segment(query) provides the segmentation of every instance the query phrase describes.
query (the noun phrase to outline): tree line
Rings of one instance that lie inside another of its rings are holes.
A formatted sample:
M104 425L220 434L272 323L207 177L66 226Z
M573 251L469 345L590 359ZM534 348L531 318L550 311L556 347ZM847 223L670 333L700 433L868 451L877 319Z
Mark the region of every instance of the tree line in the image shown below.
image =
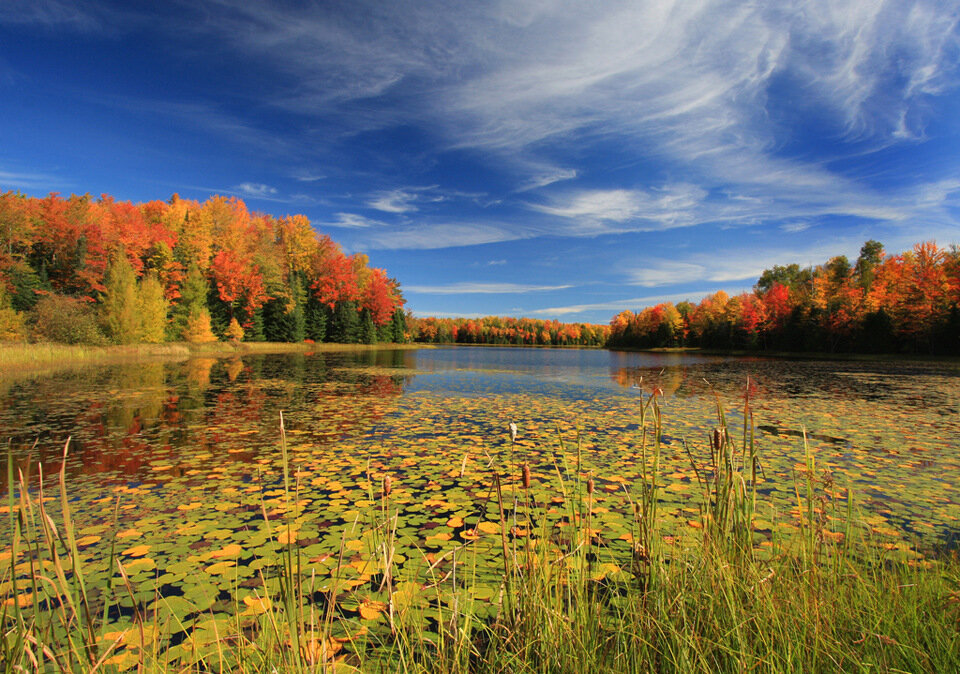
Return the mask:
M275 216L249 211L242 199L213 196L202 203L178 197L136 204L103 195L96 200L89 195L33 197L9 191L0 195L0 339L92 344L178 341L203 342L219 340L274 341L401 342L406 340L404 301L398 282L381 269L371 268L364 254L348 255L327 235L317 233L304 215Z
M608 340L609 326L583 323L563 323L553 320L491 316L477 319L457 318L419 318L408 316L407 321L411 338L414 342L433 343L450 343L510 345L573 346L603 346Z
M764 270L751 292L731 297L721 290L698 302L664 303L635 312L623 311L611 320L608 346L642 348L690 346L707 348L839 352L960 354L960 249L956 246L944 249L931 242L919 243L910 250L896 255L887 255L881 242L866 241L853 264L844 256L833 257L824 264L802 268L797 263Z

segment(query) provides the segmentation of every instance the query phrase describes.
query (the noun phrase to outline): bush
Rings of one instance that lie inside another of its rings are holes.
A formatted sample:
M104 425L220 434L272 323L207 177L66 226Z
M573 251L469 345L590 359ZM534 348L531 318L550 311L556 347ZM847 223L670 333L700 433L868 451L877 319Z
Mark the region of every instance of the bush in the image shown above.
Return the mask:
M70 344L104 345L107 341L98 326L97 317L94 310L89 304L77 299L60 295L51 294L44 297L36 304L29 314L30 337L35 341L49 341Z

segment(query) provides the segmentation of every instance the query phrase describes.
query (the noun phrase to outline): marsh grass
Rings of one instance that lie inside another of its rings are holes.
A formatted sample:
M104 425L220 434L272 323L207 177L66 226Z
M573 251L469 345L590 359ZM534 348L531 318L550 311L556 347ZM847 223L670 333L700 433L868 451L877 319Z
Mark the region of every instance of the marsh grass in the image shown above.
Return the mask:
M201 356L225 356L261 353L334 352L359 352L387 348L422 348L422 345L390 344L285 343L273 342L220 342L200 344L178 343L121 345L115 346L92 346L51 343L0 343L0 372L9 375L50 371L85 365L127 363L154 360L181 360Z
M754 441L749 400L745 401L743 437L734 442L718 400L716 429L705 448L687 447L701 492L699 515L680 534L668 532L658 510L661 413L657 390L641 406L643 474L638 484L624 485L623 496L633 514L630 555L609 548L595 527L594 480L586 471L583 444L568 448L560 437L551 474L537 477L513 454L489 457L489 493L477 511L494 515L462 523L463 541L434 557L415 546L398 549L399 509L391 503L391 476L368 476L371 507L352 527L370 530L373 571L363 586L344 576L348 531L344 533L329 583L305 573L295 531L301 512L299 477L292 477L281 416L283 512L261 511L277 561L261 568L253 593L241 599L236 587L230 616L181 625L174 615L156 609L165 602L156 589L134 587L111 547L110 563L118 568L114 584L105 588L87 588L70 514L64 471L59 476L59 522L48 510L49 495L27 489L30 481L8 462L10 545L0 576L0 654L6 671L196 671L295 672L363 671L380 672L665 672L960 671L960 564L955 556L894 558L872 539L869 528L859 524L853 494L837 500L835 485L818 472L811 452L794 480L796 508L783 516L797 522L796 534L787 538L756 536L757 477L764 469ZM533 478L549 480L564 498L560 520L546 516L551 505L530 486ZM495 553L495 578L484 572L478 537L482 529L491 534L485 554ZM122 604L132 620L118 633L109 617ZM420 558L420 565L398 567L399 554ZM180 645L171 647L172 633L188 634Z

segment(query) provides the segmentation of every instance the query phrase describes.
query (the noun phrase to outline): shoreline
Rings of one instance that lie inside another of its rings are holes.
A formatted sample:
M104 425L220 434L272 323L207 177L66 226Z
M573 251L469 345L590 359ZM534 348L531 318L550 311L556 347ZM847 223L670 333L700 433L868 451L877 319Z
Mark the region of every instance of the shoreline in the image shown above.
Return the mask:
M99 346L72 345L53 343L25 343L0 344L0 378L9 375L19 376L41 374L90 365L107 365L164 360L186 360L197 357L228 357L236 355L283 353L354 352L388 349L410 350L430 347L426 345L384 343L369 345L363 344L258 342L190 344L186 342Z
M618 347L606 349L612 352L707 355L712 356L749 357L791 360L818 360L858 362L927 362L950 363L960 367L960 357L947 355L923 354L892 354L888 353L878 354L854 353L810 352L765 351L710 349L695 347L667 347L645 348Z
M570 345L530 345L409 342L405 343L350 344L341 343L225 342L194 344L184 342L171 343L95 346L48 343L0 343L0 378L10 375L18 376L41 374L90 365L106 365L165 360L186 360L197 357L228 357L236 355L298 353L344 353L377 350L413 350L446 347L473 347L518 349L605 350L610 352L720 356L740 358L764 358L788 360L822 360L842 362L894 362L943 363L960 369L960 357L919 354L876 354L731 350L678 347L641 348Z

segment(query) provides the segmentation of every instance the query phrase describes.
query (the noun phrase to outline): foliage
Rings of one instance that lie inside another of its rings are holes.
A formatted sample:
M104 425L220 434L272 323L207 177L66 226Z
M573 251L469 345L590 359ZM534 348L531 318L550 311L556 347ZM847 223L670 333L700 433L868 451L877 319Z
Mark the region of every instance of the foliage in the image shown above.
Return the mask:
M20 312L11 306L10 300L2 284L0 284L0 342L23 341L26 337L25 316Z
M960 661L958 558L926 559L907 543L887 547L873 517L861 517L851 495L820 471L804 442L795 477L762 478L748 399L744 401L742 439L735 437L719 404L710 441L687 449L687 465L664 460L672 442L665 432L660 390L631 400L636 443L615 451L628 454L630 475L593 476L592 469L603 465L590 446L561 432L543 446L524 437L488 442L481 460L471 431L449 452L428 452L411 473L397 474L411 456L355 456L321 445L287 443L282 415L279 455L257 461L258 484L224 484L225 473L238 468L191 456L155 457L148 467L155 485L116 485L125 502L163 502L155 512L134 513L136 527L118 526L119 500L95 494L96 524L81 524L64 454L57 478L33 487L8 459L5 518L10 534L4 556L0 637L6 662L16 670L90 671L102 662L107 668L195 672L351 671L538 672L651 671L676 672L814 671L956 671ZM217 482L171 502L169 487L193 471ZM757 510L757 499L769 488L788 493L793 508L779 513ZM326 452L337 452L337 471L303 470L298 458L328 467ZM663 516L671 500L679 509L676 517ZM429 480L417 473L424 467L438 471Z
M99 327L96 313L89 302L57 294L50 294L42 297L28 314L28 324L31 338L35 341L49 341L67 344L77 344L100 345L107 341Z
M108 338L116 344L130 344L138 341L140 334L140 323L136 279L134 272L125 255L117 254L106 272L104 296L100 309L105 332Z
M173 195L170 200L141 203L120 202L107 195L33 198L14 192L0 193L0 282L10 293L12 308L18 312L30 311L45 294L56 293L97 306L110 341L127 344L140 339L156 340L161 306L150 281L150 330L145 332L136 326L137 280L151 275L160 285L170 318L165 331L165 339L209 339L207 324L216 334L223 335L234 318L243 327L246 340L321 341L334 338L355 343L359 338L359 311L369 312L378 336L395 336L396 330L381 330L405 304L397 282L380 269L371 269L366 255L347 256L330 237L316 233L305 215L272 216L248 211L242 199L214 196L202 203Z
M201 307L192 312L187 318L182 335L183 340L191 343L195 343L199 344L217 341L217 337L213 333L211 326L211 320L209 310L205 307Z
M573 346L601 346L605 343L609 330L608 326L580 323L561 323L557 321L525 318L501 317L492 316L479 319L441 318L420 318L409 315L404 316L403 326L399 326L399 317L394 313L394 320L398 322L398 328L409 332L412 341L431 343L458 343L504 345Z
M244 332L238 321L233 317L226 331L225 335L230 341L238 342L242 340L244 336Z
M744 293L732 298L722 291L706 296L696 307L687 302L677 306L679 319L669 303L643 309L638 313L623 311L612 319L608 346L644 348L678 346L796 351L865 352L914 352L960 354L960 333L956 318L960 309L960 252L957 248L941 249L931 242L921 243L901 255L886 256L879 241L867 241L854 265L840 255L817 267L802 269L798 265L776 266L763 272L751 293Z
M145 275L138 285L137 303L138 315L138 341L146 343L163 343L167 328L167 316L169 304L165 296L163 287L155 274L151 272Z

